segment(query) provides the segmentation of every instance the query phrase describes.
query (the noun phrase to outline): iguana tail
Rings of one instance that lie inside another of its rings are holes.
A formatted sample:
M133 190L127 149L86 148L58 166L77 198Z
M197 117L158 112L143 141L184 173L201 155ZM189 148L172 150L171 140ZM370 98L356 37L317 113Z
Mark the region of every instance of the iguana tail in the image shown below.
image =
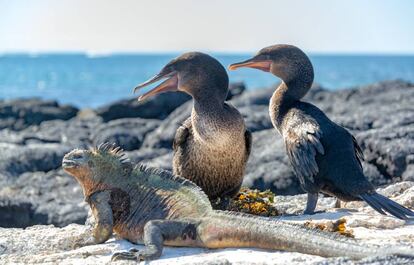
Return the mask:
M201 222L199 226L199 236L205 247L212 248L239 247L249 247L290 251L327 257L335 257L342 256L357 259L363 258L368 256L395 255L414 257L414 249L393 246L389 247L383 247L366 244L356 240L332 233L314 229L307 228L301 225L289 223L275 219L254 216L245 214L217 211L211 215Z

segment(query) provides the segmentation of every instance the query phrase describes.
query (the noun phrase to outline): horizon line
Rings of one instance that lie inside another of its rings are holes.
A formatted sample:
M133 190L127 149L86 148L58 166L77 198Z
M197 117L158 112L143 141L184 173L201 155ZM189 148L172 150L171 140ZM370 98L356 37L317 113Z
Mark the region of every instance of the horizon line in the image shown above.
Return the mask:
M117 50L105 52L96 51L76 50L51 50L47 51L0 51L0 57L6 56L25 55L31 57L45 56L56 55L83 55L91 58L98 57L102 57L130 55L177 55L190 51L167 51L169 50L161 51L147 51L143 50L129 51L117 51ZM380 52L376 51L306 51L304 52L312 56L330 56L334 55L353 56L362 56L366 55L371 56L414 56L414 52L398 52L384 51ZM199 50L199 51L210 54L219 55L217 56L226 55L239 55L254 54L258 51L225 51L203 50Z

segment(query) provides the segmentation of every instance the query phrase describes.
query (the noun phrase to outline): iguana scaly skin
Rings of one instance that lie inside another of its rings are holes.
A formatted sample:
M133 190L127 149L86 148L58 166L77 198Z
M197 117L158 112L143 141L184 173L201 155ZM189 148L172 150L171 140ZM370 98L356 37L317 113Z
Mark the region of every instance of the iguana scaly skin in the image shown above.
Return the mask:
M315 230L273 219L243 214L213 210L207 197L198 186L187 180L173 175L166 171L147 168L141 165L133 166L123 154L121 148L105 144L93 150L73 150L63 158L63 169L75 177L82 187L85 197L91 208L96 222L91 236L80 241L78 245L85 245L102 243L109 239L113 232L119 236L134 243L144 243L146 247L141 251L116 253L113 257L117 259L154 259L160 257L164 245L175 246L188 246L214 248L237 247L255 247L259 248L292 251L329 257L338 256L345 256L358 259L366 256L391 254L412 255L413 250L400 247L382 247L364 244L360 242L330 233Z

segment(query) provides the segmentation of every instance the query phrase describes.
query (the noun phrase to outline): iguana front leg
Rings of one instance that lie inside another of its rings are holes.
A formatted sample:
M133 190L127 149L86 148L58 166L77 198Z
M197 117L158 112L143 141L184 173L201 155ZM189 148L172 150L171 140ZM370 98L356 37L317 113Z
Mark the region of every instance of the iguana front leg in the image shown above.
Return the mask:
M158 258L161 256L164 244L178 246L200 246L197 234L197 223L193 222L183 221L161 220L153 220L146 223L144 230L144 241L145 247L143 250L139 251L132 249L128 251L115 253L112 257L111 261L120 260L134 260L138 261L145 260L150 260Z
M75 242L75 247L80 247L90 245L103 243L109 239L112 234L113 230L113 215L111 207L109 204L110 196L110 191L105 190L105 191L96 192L88 198L88 202L92 210L93 215L95 220L93 229L91 234L78 239Z

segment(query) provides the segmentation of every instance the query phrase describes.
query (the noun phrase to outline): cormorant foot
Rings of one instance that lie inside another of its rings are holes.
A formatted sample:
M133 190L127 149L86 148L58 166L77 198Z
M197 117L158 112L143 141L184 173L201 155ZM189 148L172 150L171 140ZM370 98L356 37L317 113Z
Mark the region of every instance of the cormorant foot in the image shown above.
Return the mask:
M338 199L336 199L334 204L333 208L341 208L341 201Z
M224 197L219 198L213 202L212 201L212 205L213 209L218 210L227 210L230 204L230 198L226 196Z
M309 193L308 191L307 196L307 200L306 207L303 213L304 214L311 215L309 214L314 214L318 199L318 193Z
M321 213L325 213L326 211L325 210L315 211L311 211L313 212L307 211L306 210L302 213L305 215L312 215Z

